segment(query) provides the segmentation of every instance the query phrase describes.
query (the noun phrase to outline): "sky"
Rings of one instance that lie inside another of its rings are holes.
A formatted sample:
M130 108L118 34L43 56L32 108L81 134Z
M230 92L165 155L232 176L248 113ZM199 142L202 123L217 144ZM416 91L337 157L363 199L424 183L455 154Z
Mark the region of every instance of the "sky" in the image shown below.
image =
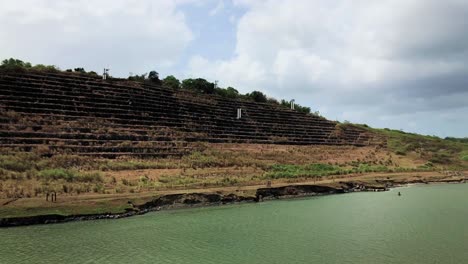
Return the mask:
M399 129L404 131L441 136L468 137L468 0L462 0L183 0L18 0L12 1L0 0L0 59L13 57L36 64L56 65L62 69L81 67L101 73L104 67L110 68L111 75L121 77L157 70L161 77L173 75L180 79L199 77L212 81L218 80L221 87L233 86L243 93L258 90L278 99L293 99L332 120L367 124L373 127Z

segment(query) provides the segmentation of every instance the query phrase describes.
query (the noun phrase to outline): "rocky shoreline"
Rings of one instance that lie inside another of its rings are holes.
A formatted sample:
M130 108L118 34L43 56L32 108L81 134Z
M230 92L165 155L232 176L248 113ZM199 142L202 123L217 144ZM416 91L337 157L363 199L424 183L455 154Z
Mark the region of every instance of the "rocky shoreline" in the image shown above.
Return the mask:
M277 187L258 188L255 196L239 196L235 194L203 193L175 194L164 195L142 205L135 205L130 209L123 213L114 214L110 213L81 215L42 215L27 217L4 218L0 219L0 227L8 227L69 222L74 221L96 220L103 219L116 219L145 214L149 212L169 209L214 206L228 204L248 202L261 202L267 200L314 196L347 193L365 191L386 191L392 188L412 184L445 183L464 183L468 179L465 178L461 179L449 179L433 181L418 180L408 181L380 180L374 184L358 181L340 182L332 186L324 185L293 185Z

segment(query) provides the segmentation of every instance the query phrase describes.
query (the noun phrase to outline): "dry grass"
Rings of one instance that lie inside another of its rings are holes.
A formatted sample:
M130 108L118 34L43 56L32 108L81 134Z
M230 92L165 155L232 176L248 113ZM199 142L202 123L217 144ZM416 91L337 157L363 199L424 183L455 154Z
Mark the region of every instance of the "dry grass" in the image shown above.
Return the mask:
M17 199L0 199L0 214L0 218L53 214L67 215L86 214L121 213L132 206L128 202L137 205L143 204L151 200L160 195L179 193L191 193L195 192L212 193L216 192L225 194L234 193L238 195L249 196L254 196L256 189L266 186L263 183L258 185L218 187L175 190L145 191L140 193L106 194L59 195L56 203L48 202L42 197ZM317 184L328 186L337 186L338 182L345 181L354 181L365 182L374 184L381 180L392 180L398 182L412 181L416 180L421 181L433 181L456 180L462 179L467 176L448 176L442 173L436 172L410 172L406 173L376 173L360 174L341 176L335 176L314 181L305 179L299 179L296 181L286 181L282 179L277 180L272 183L273 187L288 185ZM468 171L463 173L468 176Z
M65 195L80 195L92 193L109 194L137 193L162 190L253 185L266 182L277 164L298 166L292 180L291 175L275 174L276 180L297 181L303 172L311 164L339 167L336 173L328 171L326 175L341 174L345 171L355 171L364 165L368 168L383 168L398 171L403 168L415 170L428 162L416 155L398 156L383 148L375 147L327 146L302 146L243 144L203 144L201 152L195 152L180 159L167 159L139 160L124 158L115 160L97 159L72 155L57 155L51 158L42 158L36 153L21 153L17 155L0 155L0 198L22 198L41 197L52 191ZM312 175L319 175L313 171L305 174Z
M3 215L8 214L21 215L48 212L60 212L67 214L74 212L95 212L110 208L109 210L123 210L127 198L137 199L141 202L155 194L196 190L200 192L209 191L249 192L260 186L264 186L268 180L272 180L273 185L290 184L298 184L306 182L331 183L339 179L351 179L364 176L363 172L370 177L378 177L380 173L369 173L373 171L380 171L387 176L389 171L413 173L412 171L431 171L444 170L444 166L430 165L424 156L411 151L405 155L397 155L387 149L378 147L325 146L303 146L240 144L205 144L199 149L205 149L179 159L147 159L143 160L124 158L113 160L67 155L57 155L51 158L45 158L33 153L22 153L15 155L0 155L0 201L12 201L7 205L2 207ZM57 192L59 199L57 205L45 201L45 195L51 192ZM325 171L320 170L324 168L332 168Z

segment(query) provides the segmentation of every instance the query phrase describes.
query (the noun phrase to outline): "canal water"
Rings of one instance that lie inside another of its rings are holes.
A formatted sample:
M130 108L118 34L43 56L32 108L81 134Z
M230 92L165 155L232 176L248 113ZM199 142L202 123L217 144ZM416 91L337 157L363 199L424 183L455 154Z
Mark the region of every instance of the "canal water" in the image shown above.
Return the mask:
M274 201L255 204L248 204L157 212L125 219L91 221L0 229L0 263L194 263L249 263L256 264L269 263L394 263L399 264L412 263L468 263L468 184L441 184L439 185L414 186L395 189L388 192L343 194L303 199Z

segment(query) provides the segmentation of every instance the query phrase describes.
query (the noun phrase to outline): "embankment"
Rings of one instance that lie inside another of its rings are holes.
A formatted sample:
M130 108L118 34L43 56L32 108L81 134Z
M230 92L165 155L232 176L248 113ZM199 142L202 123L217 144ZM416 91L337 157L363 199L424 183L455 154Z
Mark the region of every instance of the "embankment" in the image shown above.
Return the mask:
M0 227L7 227L31 225L42 224L61 223L73 221L95 220L102 219L116 219L145 214L151 211L155 211L171 209L210 206L247 202L260 202L265 200L284 199L298 197L314 196L336 194L365 191L386 191L393 187L401 186L406 184L429 183L462 183L466 182L467 178L453 180L448 179L431 181L425 180L398 181L390 180L382 180L370 183L362 181L354 181L342 182L326 185L292 185L276 187L260 188L256 190L255 196L239 196L235 194L205 193L187 193L162 195L150 201L140 205L133 205L130 200L129 202L133 207L122 213L115 214L109 213L81 215L68 215L68 216L52 214L26 217L4 218L0 219Z

